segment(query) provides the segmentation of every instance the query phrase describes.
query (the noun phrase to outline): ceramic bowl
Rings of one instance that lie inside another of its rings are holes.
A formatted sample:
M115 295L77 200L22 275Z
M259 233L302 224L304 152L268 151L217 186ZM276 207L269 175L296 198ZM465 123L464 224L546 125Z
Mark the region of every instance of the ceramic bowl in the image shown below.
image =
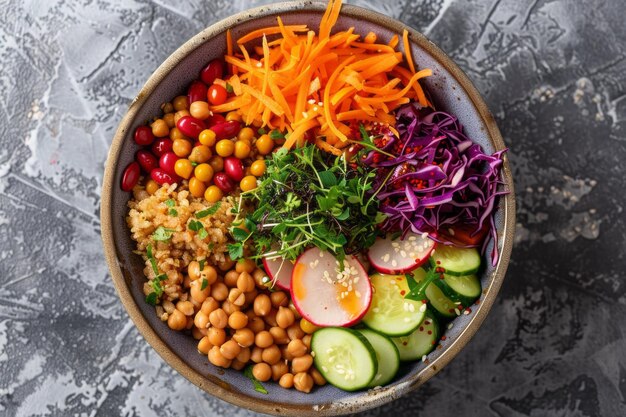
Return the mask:
M266 383L269 394L265 395L254 391L250 382L241 372L215 368L196 349L197 342L189 335L172 331L157 318L153 308L145 302L142 287L144 280L142 259L132 252L134 245L125 221L130 193L123 192L119 186L123 169L131 162L138 148L132 138L134 129L159 113L161 104L186 91L186 87L208 61L225 53L226 30L231 29L234 40L251 30L274 25L279 14L286 24L306 24L316 29L327 5L323 3L300 1L275 4L242 12L212 25L182 45L156 70L131 104L114 137L107 160L102 191L101 222L104 248L113 281L124 307L148 343L176 370L207 393L239 406L262 413L298 416L348 414L380 406L416 389L450 362L470 340L486 317L500 289L510 257L514 233L514 206L513 183L506 155L502 172L505 190L511 192L501 200L496 218L501 257L495 267L488 266L481 276L483 291L479 305L473 307L471 314L456 318L441 347L430 354L428 363L416 362L403 364L394 382L380 389L349 393L328 385L317 388L309 394L284 389L273 383ZM353 26L362 35L374 30L380 39L387 41L395 34L401 35L405 27L409 31L413 57L419 66L433 69L433 75L423 82L436 106L459 117L469 136L489 153L503 149L505 145L492 116L480 95L468 78L450 58L424 36L397 20L369 10L344 4L336 29L346 29Z

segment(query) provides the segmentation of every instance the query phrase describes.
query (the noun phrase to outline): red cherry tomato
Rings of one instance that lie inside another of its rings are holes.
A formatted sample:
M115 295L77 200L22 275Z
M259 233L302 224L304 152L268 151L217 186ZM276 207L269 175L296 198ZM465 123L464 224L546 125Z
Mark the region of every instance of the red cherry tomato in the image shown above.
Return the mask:
M219 172L214 175L213 180L216 186L223 192L227 194L233 192L235 185L229 176L224 172Z
M237 121L226 121L228 122L218 123L210 128L215 132L216 136L216 140L233 138L238 134L241 129L241 124Z
M163 154L172 150L173 144L173 142L168 138L161 138L157 140L156 140L152 146L151 149L153 154L159 157Z
M228 157L223 160L224 166L224 172L233 180L237 182L241 181L244 176L244 168L241 160L235 157Z
M224 103L228 97L228 93L226 89L220 85L214 84L209 87L207 95L209 102L214 105L220 105Z
M195 80L197 81L192 82L188 89L187 95L188 97L188 103L190 104L196 101L206 101L207 93L207 86L203 82Z
M131 162L125 169L123 173L121 183L121 187L123 191L127 192L131 191L138 181L140 176L140 165L136 162Z
M160 185L167 184L172 184L176 183L180 178L177 176L173 176L167 173L161 168L157 168L152 170L150 174L151 178Z
M218 59L214 59L208 63L206 67L201 70L200 77L206 85L212 85L217 78L222 78L224 71L224 64L222 60Z
M197 139L202 130L206 129L206 126L204 122L191 116L184 116L178 120L177 124L177 128L185 135Z
M160 157L159 162L159 167L163 170L169 175L176 176L175 167L176 162L179 158L175 153L171 152L167 152Z
M220 114L216 113L205 120L206 126L210 128L218 124L226 122L225 117Z
M146 126L138 126L135 131L134 135L134 139L137 144L143 146L148 146L152 144L154 140L154 136L150 127Z
M139 150L136 154L135 159L140 165L144 172L149 173L155 168L157 168L159 164L157 159L150 151L144 150Z

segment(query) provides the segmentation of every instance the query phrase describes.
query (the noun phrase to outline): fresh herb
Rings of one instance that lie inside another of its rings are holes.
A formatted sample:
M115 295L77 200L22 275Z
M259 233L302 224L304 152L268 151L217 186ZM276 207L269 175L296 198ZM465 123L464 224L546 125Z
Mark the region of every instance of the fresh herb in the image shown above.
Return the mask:
M146 296L146 302L152 306L156 305L157 299L163 294L163 289L161 285L161 281L166 280L168 275L164 274L159 274L156 259L154 258L151 245L148 245L146 249L147 255L153 271L156 277L151 281L151 285L154 290Z
M170 216L176 217L179 215L178 214L177 210L172 207L175 207L175 200L173 199L169 199L164 202L168 208L169 208L168 213Z
M173 217L177 217L178 215L178 211L175 209L171 208L170 210L169 208L168 214Z
M212 206L208 208L195 213L195 217L198 219L203 218L207 216L214 215L219 209L221 205L221 201L218 201Z
M202 240L204 240L208 235L207 229L203 228L198 231L198 237Z
M267 394L268 394L268 392L261 382L257 379L254 376L252 370L253 366L251 365L247 367L246 367L244 371L244 375L252 381L254 388L254 390L260 393Z
M152 236L153 240L158 241L167 241L172 238L172 234L177 231L174 229L168 228L162 227L164 226L159 226L154 232Z
M170 198L164 202L166 206L170 208L175 207L175 200Z
M191 162L192 167L195 167L199 165L199 163L197 162Z
M269 137L274 140L278 140L286 138L285 137L283 133L282 133L278 130L273 130L269 133Z
M240 242L233 244L228 244L227 246L229 253L230 258L233 260L239 259L239 258L243 257L243 244Z
M226 81L225 87L226 91L230 94L234 92L232 85L227 82Z
M155 306L157 301L157 297L156 292L151 292L146 296L145 301L149 304L153 306Z
M152 249L152 245L149 244L146 249L147 255L148 258L151 264L151 266L155 275L159 275L158 270L157 263L153 255Z
M202 229L204 229L204 225L199 221L195 220L192 219L189 223L188 226L189 230L191 230L197 232Z
M263 128L259 128L257 132L259 135L263 135L267 133L267 131Z
M203 278L202 281L201 286L201 290L203 290L207 288L208 284L208 280L205 278Z
M202 271L203 271L205 266L206 260L206 258L204 258L198 261L199 263L199 270Z
M341 260L347 255L371 246L376 238L377 226L384 218L378 211L379 201L376 197L374 186L377 180L375 170L347 160L344 156L338 157L325 153L312 144L289 151L282 149L272 154L271 159L267 160L267 171L256 189L241 194L239 206L243 205L243 200L250 199L256 203L256 210L243 219L237 218L235 225L244 220L246 231L232 226L231 233L237 244L228 245L232 260L243 255L243 244L249 239L255 243L257 256L293 260L306 248L313 245L332 252Z
M409 288L409 292L405 295L404 299L409 299L415 301L420 301L426 299L426 295L425 293L428 286L435 280L441 277L442 272L437 272L435 267L432 269L428 270L424 279L418 282L415 281L414 277L410 274L405 274Z

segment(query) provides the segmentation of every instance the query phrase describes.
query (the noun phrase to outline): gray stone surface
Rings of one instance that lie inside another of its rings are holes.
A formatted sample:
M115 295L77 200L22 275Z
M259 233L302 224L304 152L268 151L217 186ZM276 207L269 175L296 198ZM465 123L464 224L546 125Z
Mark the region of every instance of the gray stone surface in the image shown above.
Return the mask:
M626 42L625 7L623 0L403 0L387 1L359 0L355 2L397 17L427 34L459 63L485 96L509 145L518 194L518 230L512 263L500 297L477 336L453 363L418 391L366 415L503 416L626 416L626 320L624 178L626 171ZM167 366L135 330L117 298L102 255L99 234L99 194L107 148L126 107L153 70L184 41L213 22L236 11L267 1L7 0L0 0L0 416L60 415L123 416L247 416L252 414L206 395Z

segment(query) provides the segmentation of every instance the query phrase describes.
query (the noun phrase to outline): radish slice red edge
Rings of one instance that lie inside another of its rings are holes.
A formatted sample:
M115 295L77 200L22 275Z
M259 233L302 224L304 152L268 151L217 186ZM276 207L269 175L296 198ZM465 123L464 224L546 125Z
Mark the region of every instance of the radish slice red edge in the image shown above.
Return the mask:
M307 320L320 327L337 326L346 327L354 325L366 314L372 299L372 288L368 275L356 257L349 255L344 259L344 270L340 275L338 261L332 254L314 247L301 254L294 266L291 283L291 297L294 305L300 314Z
M294 265L291 261L281 258L271 259L263 258L263 264L266 272L276 285L281 289L289 291L290 289L291 278Z
M412 271L422 265L427 261L436 245L436 242L424 235L409 233L402 240L400 238L393 240L389 237L384 239L378 238L374 244L368 249L368 258L371 264L378 272L386 274L400 274Z

